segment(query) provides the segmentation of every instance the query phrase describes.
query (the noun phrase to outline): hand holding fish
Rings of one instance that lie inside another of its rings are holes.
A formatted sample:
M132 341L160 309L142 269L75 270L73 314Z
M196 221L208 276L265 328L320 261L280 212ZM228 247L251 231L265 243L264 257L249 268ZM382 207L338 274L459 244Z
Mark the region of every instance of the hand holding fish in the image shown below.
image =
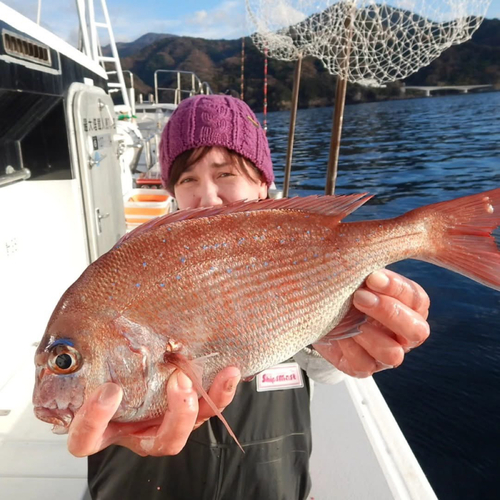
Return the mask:
M319 344L314 346L319 353L341 371L358 378L367 377L378 371L399 366L403 361L405 353L424 342L429 335L429 326L426 320L430 302L427 294L420 285L394 272L385 269L373 273L366 278L365 286L360 288L353 296L353 303L357 309L368 316L368 320L359 327L362 333L353 337L335 341L328 345Z
M148 422L146 428L143 423L118 424L111 421L122 400L123 392L119 385L112 383L103 384L93 393L76 414L69 429L68 448L73 455L80 457L94 454L112 444L117 444L128 448L140 455L163 456L177 454L184 446L191 432L215 414L204 399L198 400L198 396L190 379L179 370L168 380L167 389L168 407L164 416ZM230 367L221 371L216 377L209 391L210 397L221 411L232 401L240 378L240 373L238 369Z

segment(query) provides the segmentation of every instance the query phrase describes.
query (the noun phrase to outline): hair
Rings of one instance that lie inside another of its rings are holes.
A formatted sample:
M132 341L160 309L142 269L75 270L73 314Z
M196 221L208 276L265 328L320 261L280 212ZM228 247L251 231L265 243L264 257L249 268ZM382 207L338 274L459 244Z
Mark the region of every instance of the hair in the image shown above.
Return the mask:
M166 187L170 192L174 193L174 187L185 170L195 163L202 160L215 146L201 146L201 147L190 149L181 154L173 161L168 183ZM227 161L233 165L237 170L252 182L256 183L260 180L265 182L264 176L261 170L256 167L251 161L243 157L237 153L224 147L220 147ZM256 174L258 180L250 174L253 172Z

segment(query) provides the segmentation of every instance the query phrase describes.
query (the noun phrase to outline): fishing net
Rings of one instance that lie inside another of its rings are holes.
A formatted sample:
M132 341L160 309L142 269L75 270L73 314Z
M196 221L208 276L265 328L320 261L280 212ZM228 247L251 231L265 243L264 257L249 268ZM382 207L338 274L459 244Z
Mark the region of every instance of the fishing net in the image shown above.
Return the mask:
M246 0L248 24L252 33L252 40L261 51L267 50L268 56L281 60L290 61L302 56L312 56L320 59L329 72L352 83L377 85L405 78L438 57L441 53L452 45L461 43L469 39L482 21L491 0L397 0L379 3L362 0L345 1L311 0Z

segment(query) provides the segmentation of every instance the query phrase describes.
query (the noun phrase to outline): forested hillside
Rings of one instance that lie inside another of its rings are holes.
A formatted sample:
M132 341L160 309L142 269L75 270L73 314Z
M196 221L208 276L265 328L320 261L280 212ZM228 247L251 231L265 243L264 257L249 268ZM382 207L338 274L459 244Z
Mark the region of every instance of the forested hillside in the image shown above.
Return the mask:
M241 40L211 40L162 34L148 33L132 43L122 43L118 46L124 69L134 72L137 91L145 94L152 92L154 71L158 69L171 69L193 71L204 81L209 83L214 92L239 92L241 69ZM492 84L500 90L500 19L484 21L471 40L457 46L452 46L428 66L407 78L405 82L409 85L472 84ZM307 107L332 105L335 93L335 77L329 75L318 60L306 58L303 63L299 107ZM290 63L269 59L268 74L268 101L270 110L286 109L290 106L294 63ZM245 100L257 110L262 106L264 58L249 38L245 38ZM402 82L395 82L382 89L348 85L347 102L361 102L401 97L400 88ZM164 79L162 86L169 86Z

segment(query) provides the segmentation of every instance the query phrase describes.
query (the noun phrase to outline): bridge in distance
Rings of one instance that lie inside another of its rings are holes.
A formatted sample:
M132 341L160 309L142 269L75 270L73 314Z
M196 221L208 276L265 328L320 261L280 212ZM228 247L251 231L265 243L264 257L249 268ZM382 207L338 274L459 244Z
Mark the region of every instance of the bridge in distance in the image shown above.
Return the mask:
M452 85L430 86L402 86L401 90L403 94L407 90L419 90L425 92L425 96L429 97L433 91L444 90L457 90L461 93L467 93L472 90L491 88L494 86L489 84L487 85Z

